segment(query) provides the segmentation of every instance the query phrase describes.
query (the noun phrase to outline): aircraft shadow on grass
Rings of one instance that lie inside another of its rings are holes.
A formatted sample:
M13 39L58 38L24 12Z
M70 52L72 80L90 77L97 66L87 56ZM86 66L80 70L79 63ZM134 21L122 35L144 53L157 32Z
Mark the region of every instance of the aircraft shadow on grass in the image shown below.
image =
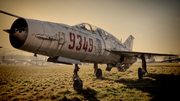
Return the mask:
M135 88L144 92L146 92L150 93L153 98L152 100L154 101L155 100L175 100L179 99L180 83L180 75L176 75L172 74L169 75L165 74L153 74L150 73L144 77L149 77L153 79L149 79L137 80L125 79L115 80L115 82L122 83L126 85L127 87L127 88L131 89ZM154 79L156 80L153 80Z
M97 94L97 93L94 89L88 88L86 89L85 89L77 91L79 93L77 94L83 95L86 100L93 101L100 101L95 97Z
M168 100L173 101L179 99L180 83L180 75L168 74L170 75L164 74L156 74L150 73L144 76L146 77L144 78L149 77L152 79L135 80L129 79L127 79L113 80L118 83L122 83L128 87L126 87L124 88L131 89L136 88L137 90L141 90L141 91L150 93L153 98L152 97L152 101L163 100ZM85 89L77 91L79 95L85 96L83 97L87 100L100 101L95 97L97 94L97 93L94 89L88 88L86 89ZM109 79L102 77L101 80L111 80L113 79ZM70 99L73 100L80 101L80 99L75 97L76 98Z
M80 90L75 90L79 93L78 94L83 96L86 100L91 101L99 101L96 97L97 93L94 89L88 88ZM65 97L61 100L66 101L80 101L82 100L76 97L72 98L73 99L68 99ZM71 92L65 92L61 94L67 94ZM52 100L54 100L53 98Z

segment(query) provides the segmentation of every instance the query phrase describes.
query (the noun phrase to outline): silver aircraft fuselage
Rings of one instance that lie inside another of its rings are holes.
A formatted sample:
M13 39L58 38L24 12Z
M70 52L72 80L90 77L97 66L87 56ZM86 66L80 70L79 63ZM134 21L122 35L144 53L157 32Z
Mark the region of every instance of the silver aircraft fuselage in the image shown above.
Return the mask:
M6 30L6 32L10 33L10 41L13 47L26 51L31 52L36 54L40 54L48 56L53 58L54 57L65 57L65 58L77 60L81 62L99 63L103 63L107 64L116 63L120 61L121 56L117 54L111 53L110 50L125 51L132 51L128 49L127 49L125 45L120 41L112 35L105 31L101 29L86 23L78 24L80 25L70 26L63 24L35 20L22 18L18 18L13 24L10 31ZM130 64L135 63L137 59L133 57L124 57L122 63L126 64ZM133 41L133 37L131 35L132 39Z

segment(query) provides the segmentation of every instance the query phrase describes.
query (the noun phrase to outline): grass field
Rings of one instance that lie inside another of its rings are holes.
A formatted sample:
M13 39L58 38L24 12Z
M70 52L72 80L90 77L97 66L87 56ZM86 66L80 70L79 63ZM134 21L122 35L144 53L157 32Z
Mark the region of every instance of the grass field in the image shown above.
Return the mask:
M80 76L83 82L83 90L78 92L73 90L73 82L72 78L74 66L69 66L65 65L59 66L14 66L10 65L8 66L4 65L0 65L0 100L15 100L13 101L22 100L39 100L46 101L51 100L64 101L68 101L72 100L76 101L80 100L101 101L99 100L106 101L104 100L112 101L129 100L127 101L136 100L174 100L172 99L179 100L180 82L180 66L173 64L168 65L166 64L154 64L148 65L147 69L149 73L145 75L144 80L138 80L137 70L140 65L136 64L129 69L125 72L118 72L116 68L113 68L111 72L105 71L106 65L99 65L103 72L103 76L101 79L97 79L93 73L94 72L93 65L84 66L80 66L79 76Z

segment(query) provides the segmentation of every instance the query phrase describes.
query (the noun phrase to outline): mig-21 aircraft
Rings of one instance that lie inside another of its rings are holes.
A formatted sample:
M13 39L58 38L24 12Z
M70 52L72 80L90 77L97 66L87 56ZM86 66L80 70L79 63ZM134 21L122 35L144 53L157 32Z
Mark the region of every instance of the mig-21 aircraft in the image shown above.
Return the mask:
M31 19L29 19L12 14L0 10L1 13L12 16L19 19L15 20L10 29L3 30L9 34L10 42L13 47L22 50L30 52L35 54L35 56L38 54L49 56L47 60L49 62L69 64L75 64L75 67L73 77L73 87L76 91L83 88L83 83L78 74L79 69L78 65L81 65L81 62L92 63L94 64L94 72L97 78L101 78L102 74L102 69L98 68L98 64L107 64L106 70L109 71L115 66L119 71L124 71L129 68L132 64L136 62L137 58L142 58L142 68L138 68L138 73L139 79L142 79L144 74L147 73L146 65L146 61L145 57L158 56L176 56L172 54L146 53L148 52L136 52L132 51L134 38L131 34L124 43L123 43L111 34L102 29L87 23L83 23L73 26L69 26L64 24L42 21Z

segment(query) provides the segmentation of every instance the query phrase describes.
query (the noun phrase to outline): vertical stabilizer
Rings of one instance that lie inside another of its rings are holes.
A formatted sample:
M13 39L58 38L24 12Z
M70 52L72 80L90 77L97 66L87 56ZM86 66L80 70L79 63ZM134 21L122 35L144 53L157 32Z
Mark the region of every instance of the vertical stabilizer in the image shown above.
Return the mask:
M126 40L124 43L124 44L127 49L132 51L133 46L133 42L134 38L131 34Z

